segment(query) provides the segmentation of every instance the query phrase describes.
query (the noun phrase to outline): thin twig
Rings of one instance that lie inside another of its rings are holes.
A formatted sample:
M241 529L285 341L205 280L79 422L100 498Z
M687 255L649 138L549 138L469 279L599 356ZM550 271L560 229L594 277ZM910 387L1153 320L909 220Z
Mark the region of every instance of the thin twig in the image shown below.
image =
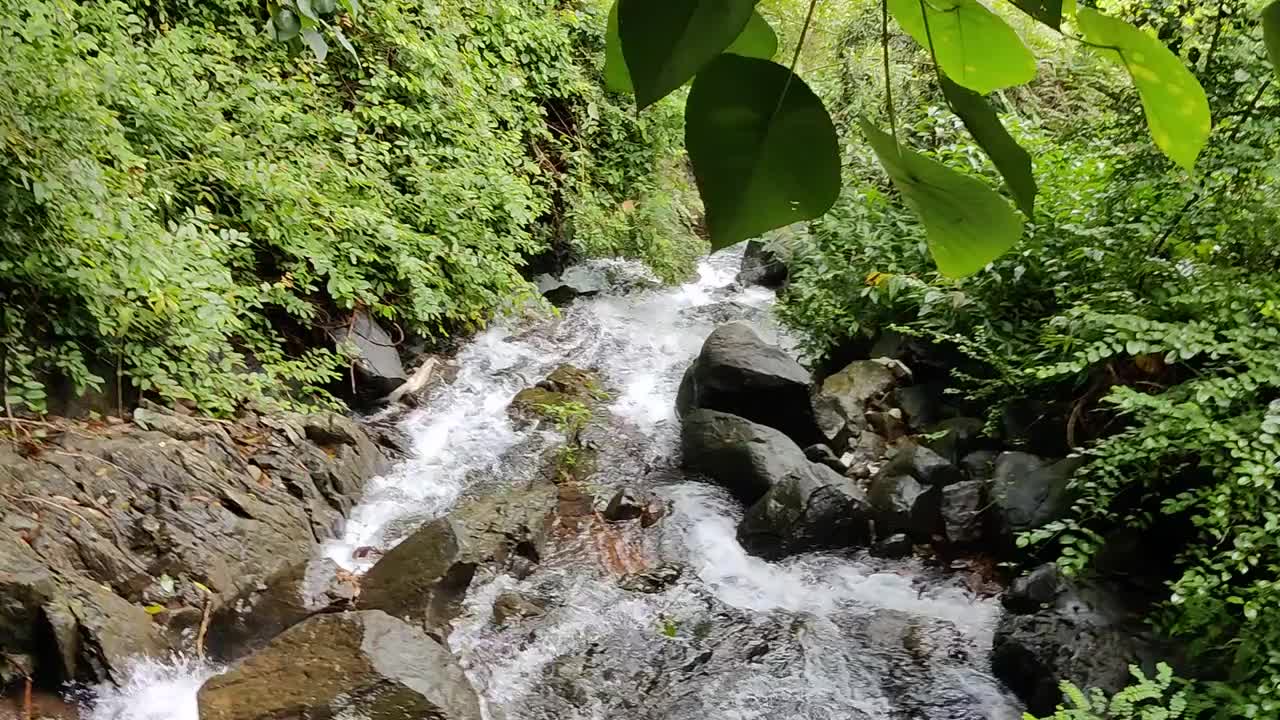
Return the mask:
M23 720L32 720L33 692L33 682L30 675L24 675L24 688L23 697L22 716Z
M892 93L889 56L888 11L887 0L881 0L882 10L882 29L881 38L883 65L885 80L886 107L891 133L897 148L898 144L897 126Z
M204 645L211 617L212 597L206 592L203 606L201 622L199 628L196 640L196 650L197 656L200 661L205 661L205 656Z
M806 15L791 63L788 75L772 116L776 116L781 109L791 83L796 73L796 69L812 20L818 0L810 0Z

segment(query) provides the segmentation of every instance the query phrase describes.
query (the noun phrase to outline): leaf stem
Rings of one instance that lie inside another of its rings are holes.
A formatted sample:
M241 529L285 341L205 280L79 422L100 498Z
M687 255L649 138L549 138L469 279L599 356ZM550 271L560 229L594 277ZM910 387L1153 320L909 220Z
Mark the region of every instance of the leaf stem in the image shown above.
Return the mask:
M886 107L891 133L897 147L898 145L897 125L892 93L889 56L888 11L887 0L881 0L882 12L881 42L885 85L885 97Z
M810 0L800 35L791 61L788 75L781 92L773 116L776 116L781 109L792 81L795 76L798 62L819 0Z

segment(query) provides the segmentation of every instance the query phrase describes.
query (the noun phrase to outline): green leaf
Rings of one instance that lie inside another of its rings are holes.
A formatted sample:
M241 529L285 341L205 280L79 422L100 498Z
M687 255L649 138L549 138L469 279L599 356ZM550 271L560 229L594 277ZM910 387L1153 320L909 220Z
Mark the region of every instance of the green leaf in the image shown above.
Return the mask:
M288 9L282 9L274 15L274 22L277 29L277 39L281 41L288 41L298 36L301 29L301 22L297 14Z
M604 71L606 89L613 92L631 92L632 88L630 76L622 52L621 43L618 33L618 6L616 1L609 12L606 34L605 64Z
M636 95L638 108L645 108L683 85L734 42L746 26L754 10L754 0L664 0L660 3L649 0L618 0L618 28L622 52Z
M977 179L961 173L901 146L892 138L862 119L860 124L880 162L907 203L920 218L925 228L931 252L941 273L950 277L963 277L977 272L1016 244L1022 233L1023 218L1003 197Z
M301 16L310 19L314 21L319 19L318 15L312 6L312 0L295 0L295 4L298 11Z
M729 53L768 60L773 58L778 48L778 39L776 33L764 18L757 12L753 11L747 24L741 33L725 51Z
M343 3L347 8L353 20L358 18L360 9L359 0L342 0Z
M1157 146L1176 163L1191 172L1199 153L1207 143L1211 128L1210 108L1204 91L1196 79L1177 57L1155 38L1124 21L1103 15L1092 9L1081 7L1077 12L1077 23L1086 40L1095 45L1098 52L1124 65L1139 92L1150 131Z
M932 38L933 52L941 69L958 84L984 94L1003 88L1024 84L1034 79L1036 72L1035 58L1008 24L976 0L888 0L889 7L896 20L910 36L927 49ZM928 30L922 8L927 12Z
M340 45L352 58L356 62L357 67L361 67L360 59L354 47L342 30L340 26L334 25L333 29L336 39Z
M144 611L149 615L157 615L166 611L167 608L161 605L152 603L144 607Z
M1280 75L1280 0L1275 0L1262 10L1262 20L1264 40L1270 60L1278 75Z
M1010 135L1000 121L994 109L984 97L958 85L944 75L940 79L943 92L949 103L976 141L983 149L999 171L1016 203L1025 215L1033 218L1037 185L1033 175L1031 157Z
M606 44L604 73L606 89L613 92L633 92L631 78L623 54L618 32L618 6L616 2L610 10L606 34ZM753 11L747 24L741 33L725 51L745 56L771 59L777 50L778 40L773 30L759 13Z
M328 46L322 35L318 31L313 28L307 28L301 31L301 36L303 40L310 48L319 62L324 62L327 57L328 51Z
M323 15L331 15L337 10L337 4L336 0L312 0L312 6L316 13Z
M1063 0L1012 0L1014 5L1038 21L1056 30L1060 28L1063 12Z
M787 67L765 60L724 53L696 76L686 106L686 145L705 209L713 248L718 249L792 223L821 216L835 203L840 188L840 158L835 128L820 99L797 77L792 77Z

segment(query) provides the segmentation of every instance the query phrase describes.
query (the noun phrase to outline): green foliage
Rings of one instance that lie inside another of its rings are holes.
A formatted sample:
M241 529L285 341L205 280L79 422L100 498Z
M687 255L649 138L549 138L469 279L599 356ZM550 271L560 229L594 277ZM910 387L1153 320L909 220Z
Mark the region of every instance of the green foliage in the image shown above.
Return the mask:
M886 0L894 18L920 46L931 49L939 68L960 85L984 94L1000 89L1027 83L1036 76L1036 62L1034 57L1007 23L977 0Z
M754 237L777 227L821 215L837 198L840 184L836 131L817 96L783 67L764 60L724 54L697 75L686 106L686 144L706 211L706 220L713 248L720 248Z
M1098 552L1121 529L1160 534L1169 547L1168 595L1151 617L1157 629L1189 643L1195 667L1219 678L1187 688L1187 702L1207 702L1223 718L1266 718L1280 716L1275 689L1280 681L1280 573L1277 431L1280 427L1280 251L1273 228L1280 226L1280 176L1276 172L1280 117L1257 17L1242 0L1198 6L1189 15L1172 6L1116 0L1101 9L1165 41L1184 66L1193 68L1221 123L1199 155L1194 180L1151 147L1142 118L1141 89L1115 92L1113 68L1084 46L1043 61L1040 78L1029 87L992 94L987 101L1032 160L1039 189L1035 216L1018 245L975 274L956 280L939 275L929 256L925 228L898 205L875 160L856 144L852 118L878 112L882 95L863 78L877 71L881 41L856 12L848 17L850 45L836 65L836 81L820 80L848 147L842 198L794 242L791 280L778 311L800 333L806 352L817 359L892 327L946 343L969 358L954 372L967 395L997 416L1004 402L1028 400L1059 403L1072 441L1089 460L1076 479L1077 507L1070 517L1021 539L1076 572L1091 572ZM922 155L993 183L998 172L951 114L920 49L891 68L901 144L924 149Z
M1023 220L1004 198L977 179L950 169L945 165L898 145L892 137L863 121L862 129L897 189L919 217L928 236L930 249L940 272L951 277L971 275L1016 244L1022 233Z
M684 85L705 66L728 48L747 27L754 12L754 0L685 0L681 2L650 3L645 0L618 0L619 40L640 110L647 107Z
M1197 157L1207 141L1211 128L1210 109L1204 91L1197 80L1175 55L1156 39L1121 20L1108 17L1090 8L1081 8L1077 14L1077 22L1085 39L1099 48L1102 54L1118 60L1127 70L1141 97L1148 124L1155 142L1169 157L1188 171L1193 171Z
M1279 77L1280 75L1280 0L1272 2L1265 7L1262 13L1262 20L1265 43L1270 60Z
M1157 675L1149 679L1137 666L1131 666L1130 670L1136 682L1108 698L1096 689L1087 692L1070 683L1062 683L1063 693L1071 707L1060 707L1055 714L1040 720L1173 720L1192 716L1188 711L1188 701L1185 691L1179 690L1174 691L1175 681L1172 670L1168 665L1162 663L1157 666ZM1037 720L1032 715L1027 714L1025 720Z
M467 4L383 0L337 18L330 25L346 26L363 60L336 52L322 64L261 32L266 14L241 0L192 4L2 0L0 44L7 68L0 78L0 280L5 316L6 394L18 405L39 413L41 399L27 391L57 375L91 388L119 371L126 383L154 396L226 414L245 401L310 402L340 378L346 362L326 346L328 333L351 308L366 307L385 323L430 339L480 328L498 308L530 292L519 268L553 242L581 249L573 238L596 232L576 201L616 209L644 188L643 211L630 222L630 234L666 239L614 245L618 252L654 253L670 274L687 270L696 248L684 210L667 205L683 200L666 177L679 163L679 115L654 113L638 119L601 91L595 51L603 47L603 17L594 7L496 0Z
M885 75L891 75L887 15L891 11L900 26L928 52L941 83L956 82L949 90L952 108L968 121L979 145L997 163L1023 212L1033 215L1036 186L1023 152L979 97L960 92L961 87L984 93L1025 84L1036 78L1037 60L1007 20L977 0L881 0L885 17L881 40ZM637 103L641 110L696 76L716 69L718 85L727 66L733 65L731 43L747 26L753 4L719 0L681 0L657 6L637 0L618 0L618 11L607 21L610 40L608 82L614 90L627 87L626 75L637 81ZM1064 13L1075 17L1084 38L1069 36L1116 57L1128 68L1142 99L1156 144L1178 163L1191 171L1211 126L1205 94L1194 77L1160 42L1121 20L1055 0L1012 0L1012 4L1059 33ZM754 148L788 145L769 124L750 121L765 132L731 133L725 144L734 156L760 155L769 162L737 162L751 170L746 177L702 165L717 156L689 147L703 202L715 219L710 230L717 247L825 213L832 205L837 192L807 192L792 198L794 212L777 211L780 204L735 202L744 196L743 185L796 185L815 161L822 172L839 162L839 151L826 147L804 154L772 154ZM971 179L925 161L919 164L934 178L946 178L939 187L910 180L897 153L876 153L901 190L904 183L913 190L908 200L931 236L930 249L947 256L936 258L945 275L976 273L998 252L1006 252L1019 238L1006 236L1015 226L1002 202ZM796 69L769 63L773 76L785 71L788 81L768 86L775 101L762 102L758 85L767 73L733 78L745 98L734 103L727 87L713 95L717 101L686 104L686 126L710 128L729 126L743 106L784 108L793 86L811 106L807 84L792 82ZM793 57L799 58L818 3L810 1ZM894 79L884 76L890 129L895 148L901 148L889 91ZM820 101L806 111L815 126L830 118ZM980 222L996 225L995 237L980 241ZM689 138L704 143L707 136L693 133Z
M979 146L984 150L1004 179L1006 187L1023 213L1030 218L1034 218L1034 207L1037 190L1030 156L1013 138L1004 127L991 103L980 95L955 83L942 74L937 80L949 106L961 120Z

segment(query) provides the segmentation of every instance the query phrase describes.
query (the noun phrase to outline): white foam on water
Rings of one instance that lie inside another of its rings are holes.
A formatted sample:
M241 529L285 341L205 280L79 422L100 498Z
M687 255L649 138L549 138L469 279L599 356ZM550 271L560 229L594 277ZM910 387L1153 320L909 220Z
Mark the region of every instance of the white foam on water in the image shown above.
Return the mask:
M210 678L220 673L220 668L187 657L177 657L172 659L160 660L145 658L133 660L124 671L125 679L119 686L105 685L96 688L92 706L85 709L82 720L200 720L196 698L199 688Z

